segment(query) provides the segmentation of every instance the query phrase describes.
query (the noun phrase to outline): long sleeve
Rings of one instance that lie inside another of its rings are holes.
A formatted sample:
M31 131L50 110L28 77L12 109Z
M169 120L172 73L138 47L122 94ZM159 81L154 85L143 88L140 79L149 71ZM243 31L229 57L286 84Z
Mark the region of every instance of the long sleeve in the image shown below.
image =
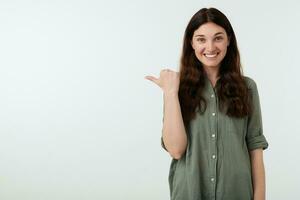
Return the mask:
M261 110L259 96L256 83L252 80L250 84L250 91L252 103L252 113L248 116L247 131L246 139L248 150L250 151L256 149L261 148L264 150L268 148L268 143L264 135L263 134L263 128Z

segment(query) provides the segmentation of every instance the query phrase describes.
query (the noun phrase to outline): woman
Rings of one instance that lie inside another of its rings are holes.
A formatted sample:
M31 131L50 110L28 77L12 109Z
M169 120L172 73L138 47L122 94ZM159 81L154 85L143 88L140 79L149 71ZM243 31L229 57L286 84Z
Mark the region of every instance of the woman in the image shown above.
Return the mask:
M231 25L226 16L215 8L203 8L192 17L185 31L184 40L179 73L168 69L161 70L159 79L149 75L144 78L152 81L162 88L164 95L164 112L162 136L161 141L164 148L172 157L169 175L170 196L172 200L209 200L213 199L220 200L265 200L265 176L263 158L263 150L269 146L263 134L259 97L256 84L253 79L242 75L240 58L235 35Z

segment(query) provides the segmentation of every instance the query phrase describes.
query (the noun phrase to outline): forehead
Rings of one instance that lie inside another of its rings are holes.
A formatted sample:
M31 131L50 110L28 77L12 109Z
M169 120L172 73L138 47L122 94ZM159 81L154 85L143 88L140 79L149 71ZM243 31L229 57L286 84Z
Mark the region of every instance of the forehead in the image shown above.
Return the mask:
M220 32L224 33L226 36L226 32L224 28L212 22L208 22L204 24L203 24L197 29L194 31L194 36L198 35L213 36L217 33Z

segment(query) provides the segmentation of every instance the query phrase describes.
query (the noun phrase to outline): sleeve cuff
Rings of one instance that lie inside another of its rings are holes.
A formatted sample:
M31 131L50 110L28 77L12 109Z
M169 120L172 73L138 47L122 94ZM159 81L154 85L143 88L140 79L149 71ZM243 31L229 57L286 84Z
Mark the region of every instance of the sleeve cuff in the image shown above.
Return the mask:
M268 148L269 145L268 144L264 135L260 135L258 136L257 136L247 140L247 144L248 150L249 151L256 149L261 148L264 150Z

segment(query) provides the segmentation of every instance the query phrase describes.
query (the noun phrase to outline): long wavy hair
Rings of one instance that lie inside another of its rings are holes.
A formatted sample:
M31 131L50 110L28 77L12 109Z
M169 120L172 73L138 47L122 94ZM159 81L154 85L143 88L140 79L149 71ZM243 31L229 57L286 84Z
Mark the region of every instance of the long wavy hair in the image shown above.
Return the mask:
M212 22L224 28L230 41L226 54L220 65L219 72L219 78L215 86L219 101L219 107L220 111L231 117L235 117L240 118L248 115L251 111L251 105L249 92L244 78L240 61L240 56L234 31L227 17L221 12L215 8L203 8L193 15L186 28L184 35L183 45L180 63L180 75L179 98L184 123L186 127L191 120L194 119L198 110L202 115L207 108L207 103L202 93L205 86L204 76L206 76L201 62L197 58L191 44L192 38L195 30L199 28L203 23Z

